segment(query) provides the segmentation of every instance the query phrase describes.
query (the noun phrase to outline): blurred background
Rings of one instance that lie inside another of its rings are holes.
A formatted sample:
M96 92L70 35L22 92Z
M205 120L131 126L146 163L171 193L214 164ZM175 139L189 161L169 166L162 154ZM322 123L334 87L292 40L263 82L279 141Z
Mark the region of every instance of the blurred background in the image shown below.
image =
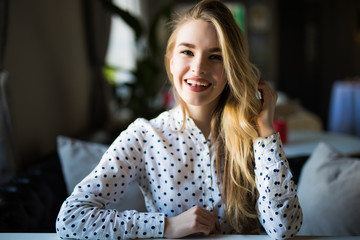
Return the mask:
M163 65L165 46L169 33L167 22L173 11L181 12L193 5L196 1L180 0L0 0L0 183L6 183L15 175L23 173L37 164L41 164L51 158L57 169L61 168L57 155L57 139L58 135L100 143L108 144L137 117L151 118L174 105L174 101ZM232 11L237 22L246 35L250 49L250 59L262 71L262 78L268 80L279 95L277 119L285 119L290 128L321 132L341 132L360 137L360 0L236 0L223 0ZM52 205L54 217L66 194L64 185L62 195L55 198L58 202ZM19 195L10 194L15 188L1 188L3 193L8 195L13 203L19 199ZM54 228L50 220L50 227L38 228L24 227L23 231L47 231ZM0 199L0 205L7 209L10 203ZM28 181L17 180L17 188ZM9 217L3 216L4 222L10 222ZM48 165L41 170L48 171ZM7 232L13 228L4 228ZM44 194L44 187L39 191ZM37 182L34 187L40 188ZM55 185L60 183L54 180Z
M138 116L150 118L172 105L172 100L163 66L164 48L168 34L166 22L172 11L182 11L196 1L148 0L116 0L112 2L97 0L33 0L29 1L19 0L7 1L1 0L1 51L2 89L2 118L3 144L7 145L13 160L5 164L16 170L22 169L36 161L42 156L55 151L57 135L85 138L101 129L112 136L117 134L131 121ZM356 80L360 70L360 2L356 0L330 1L312 0L241 0L237 1L226 1L247 37L250 48L250 58L261 70L264 78L270 82L277 91L317 116L323 130L327 130L332 86L335 81ZM3 166L6 160L2 158Z

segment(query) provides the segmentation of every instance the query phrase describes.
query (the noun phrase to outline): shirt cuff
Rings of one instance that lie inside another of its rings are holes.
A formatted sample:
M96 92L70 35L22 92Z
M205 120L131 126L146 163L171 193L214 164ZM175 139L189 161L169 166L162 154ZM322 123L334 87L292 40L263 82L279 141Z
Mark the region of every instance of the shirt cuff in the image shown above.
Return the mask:
M136 238L162 238L164 233L165 218L163 213L139 213L138 223L138 229Z

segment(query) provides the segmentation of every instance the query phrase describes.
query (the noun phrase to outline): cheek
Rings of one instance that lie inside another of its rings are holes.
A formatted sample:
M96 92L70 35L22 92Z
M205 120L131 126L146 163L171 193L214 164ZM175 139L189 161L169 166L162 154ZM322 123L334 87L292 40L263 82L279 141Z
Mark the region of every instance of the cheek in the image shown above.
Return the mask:
M215 72L216 80L218 86L220 87L224 87L226 84L227 83L225 71L223 66L219 66L214 68Z
M170 69L170 73L173 74L173 67L174 63L173 62L173 58L171 58L169 63Z
M225 80L220 82L219 82L216 88L218 93L219 93L219 95L223 92L226 86L226 81Z
M180 77L181 77L181 75L185 74L188 68L189 63L185 60L181 58L178 58L174 57L172 61L172 73L174 76L175 79L175 76Z

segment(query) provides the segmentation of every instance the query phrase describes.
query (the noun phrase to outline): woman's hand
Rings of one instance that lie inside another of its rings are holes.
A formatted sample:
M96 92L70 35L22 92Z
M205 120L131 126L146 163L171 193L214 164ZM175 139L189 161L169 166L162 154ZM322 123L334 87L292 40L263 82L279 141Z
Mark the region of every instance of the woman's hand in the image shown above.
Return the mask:
M198 206L196 206L175 217L165 218L165 223L164 238L179 238L187 236L196 233L203 233L204 235L208 235L212 233L216 230L220 231L220 224L216 216L212 213L205 209Z
M260 137L266 137L270 136L276 132L274 128L273 122L274 120L275 109L277 98L277 94L269 85L265 80L260 80L258 86L258 88L262 96L262 109L257 119L257 121L259 129L258 129Z

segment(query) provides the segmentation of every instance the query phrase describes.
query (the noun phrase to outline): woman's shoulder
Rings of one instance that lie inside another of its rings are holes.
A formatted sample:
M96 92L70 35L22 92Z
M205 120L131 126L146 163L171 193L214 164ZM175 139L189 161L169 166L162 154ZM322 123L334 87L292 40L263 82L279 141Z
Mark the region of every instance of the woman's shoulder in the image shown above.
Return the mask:
M140 130L140 129L144 130L155 129L153 130L167 129L175 131L181 127L182 121L182 115L181 111L182 110L177 107L174 108L161 113L156 117L152 119L148 120L144 118L137 118L133 123L129 125L129 129L133 129L135 128Z

